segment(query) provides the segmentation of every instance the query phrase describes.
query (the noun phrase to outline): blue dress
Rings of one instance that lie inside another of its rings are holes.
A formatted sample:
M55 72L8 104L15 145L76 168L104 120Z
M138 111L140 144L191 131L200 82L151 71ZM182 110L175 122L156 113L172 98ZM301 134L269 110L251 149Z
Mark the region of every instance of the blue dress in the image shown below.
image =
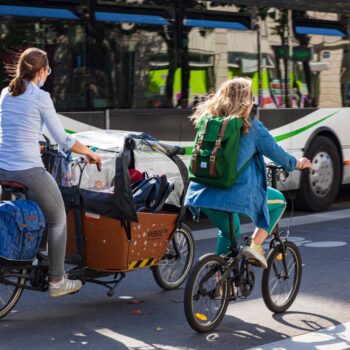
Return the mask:
M241 173L236 182L231 188L223 189L210 187L206 187L197 183L190 182L185 201L185 205L191 207L192 211L199 213L199 208L208 208L242 214L250 217L254 224L258 227L265 229L269 227L269 216L267 204L267 186L266 171L263 156L265 156L289 171L295 170L297 159L279 146L263 124L260 121L252 120L252 127L248 133L242 134L240 141L237 165L238 170L248 160L252 158L246 169Z

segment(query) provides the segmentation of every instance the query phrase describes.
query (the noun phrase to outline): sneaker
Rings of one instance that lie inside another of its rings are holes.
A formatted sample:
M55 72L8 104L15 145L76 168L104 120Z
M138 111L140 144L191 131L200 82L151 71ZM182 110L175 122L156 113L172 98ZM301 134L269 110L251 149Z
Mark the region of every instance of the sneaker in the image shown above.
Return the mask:
M242 250L242 254L248 259L252 259L258 261L262 268L267 268L267 262L264 254L264 250L262 248L260 244L255 244L252 240L252 243L248 246L244 246Z
M54 283L50 282L49 285L49 295L53 297L57 297L76 292L77 291L82 287L82 282L79 280L69 280L65 275L60 282Z

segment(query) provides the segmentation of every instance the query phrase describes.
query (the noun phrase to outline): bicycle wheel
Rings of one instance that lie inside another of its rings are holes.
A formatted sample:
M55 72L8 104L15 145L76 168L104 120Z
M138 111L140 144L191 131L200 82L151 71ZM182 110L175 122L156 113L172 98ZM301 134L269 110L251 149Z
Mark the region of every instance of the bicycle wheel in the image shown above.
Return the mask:
M268 309L276 313L280 313L286 311L293 303L298 293L301 281L302 273L302 264L299 250L295 244L291 242L285 242L285 258L288 274L287 278L283 264L282 247L278 246L270 251L267 259L268 267L264 270L262 278L262 293L263 299Z
M0 319L4 318L14 307L20 298L23 292L24 288L22 287L25 283L25 277L20 276L26 274L26 269L16 268L0 268ZM17 286L6 284L6 281L10 281L17 284L15 285Z
M187 321L194 330L200 333L211 331L217 327L224 316L228 306L228 282L226 279L220 288L217 284L223 274L223 268L226 260L214 254L209 254L201 258L195 266L190 275L186 284L184 296L184 309Z
M184 282L191 268L194 257L194 240L190 228L182 223L181 227L176 230L170 241L164 256L160 263L152 268L153 275L156 282L159 286L166 290L171 290L176 288Z

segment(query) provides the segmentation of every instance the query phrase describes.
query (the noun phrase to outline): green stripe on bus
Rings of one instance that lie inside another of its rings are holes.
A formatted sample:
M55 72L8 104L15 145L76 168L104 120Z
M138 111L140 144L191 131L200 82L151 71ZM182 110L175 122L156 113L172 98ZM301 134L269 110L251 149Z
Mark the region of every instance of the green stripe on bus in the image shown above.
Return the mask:
M185 155L190 155L192 151L193 147L191 146L186 146L188 147L184 147L185 151Z
M289 138L297 135L309 129L322 122L339 112L337 111L317 121L298 129L275 137L274 138L277 142L282 141ZM188 146L184 147L185 151L185 155L190 155L192 151L193 147L194 146ZM74 134L77 132L67 129L64 130L69 134Z
M318 124L331 117L339 111L337 111L317 121L303 127L287 133L274 137L274 139L278 142L289 138L297 135L309 129Z

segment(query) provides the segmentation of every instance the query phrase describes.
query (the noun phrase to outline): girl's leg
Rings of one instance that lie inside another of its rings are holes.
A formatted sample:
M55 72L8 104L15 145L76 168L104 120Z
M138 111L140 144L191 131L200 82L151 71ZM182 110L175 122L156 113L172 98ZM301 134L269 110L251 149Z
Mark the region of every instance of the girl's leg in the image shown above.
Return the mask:
M282 193L275 189L268 187L268 206L270 218L270 223L269 227L265 229L261 228L256 228L254 233L252 237L252 241L250 247L245 247L244 254L246 257L258 260L262 266L266 268L267 264L266 260L264 256L264 252L261 245L265 240L272 232L278 222L282 216L285 210L286 206L286 202L284 197Z
M270 219L270 225L267 229L257 228L256 229L253 235L253 241L257 244L262 244L267 237L267 236L271 234L276 225L280 219L284 212L286 207L286 203L284 195L279 191L273 188L268 187L268 207Z
M227 212L205 208L200 208L208 218L219 230L216 247L216 255L226 254L230 252L231 246L231 234L229 221L229 217ZM235 230L235 238L237 239L240 234L240 223L238 214L234 213L233 218Z

